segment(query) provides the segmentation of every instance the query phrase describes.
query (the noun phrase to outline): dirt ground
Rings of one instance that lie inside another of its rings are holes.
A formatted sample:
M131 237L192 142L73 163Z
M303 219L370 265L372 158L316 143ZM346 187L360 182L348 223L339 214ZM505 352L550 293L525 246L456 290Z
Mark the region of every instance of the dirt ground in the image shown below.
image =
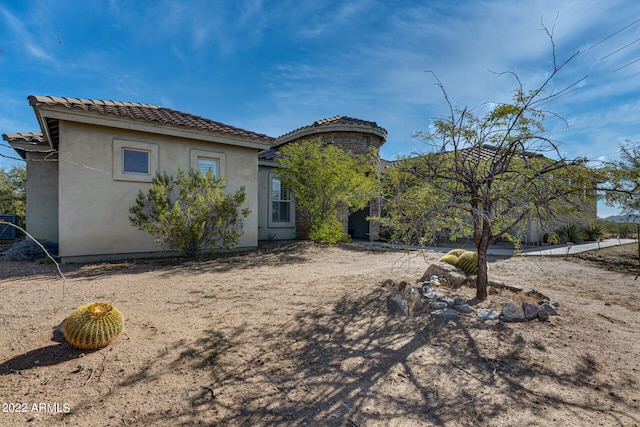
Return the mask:
M431 319L428 313L411 317L389 315L385 279L416 281L441 254L368 249L353 244L334 247L297 242L241 256L200 262L155 261L63 266L66 284L56 276L54 266L0 261L0 426L183 426L208 425L249 426L640 426L640 280L634 280L636 271L608 271L583 260L576 262L547 258L493 259L489 277L539 291L559 301L559 315L546 322L510 323L480 320L473 314L463 314L445 323ZM118 306L125 318L125 333L109 347L91 353L73 349L55 329L77 305L101 300ZM498 308L513 295L504 290L483 302L469 301L475 307ZM473 298L473 288L439 288L440 293Z

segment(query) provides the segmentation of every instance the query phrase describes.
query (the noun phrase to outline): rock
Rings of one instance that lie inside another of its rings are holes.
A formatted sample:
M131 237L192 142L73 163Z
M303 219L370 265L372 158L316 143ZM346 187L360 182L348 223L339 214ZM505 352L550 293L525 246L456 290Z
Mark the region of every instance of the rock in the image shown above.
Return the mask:
M548 313L543 309L541 309L538 313L538 319L541 321L547 321L549 318L549 313Z
M446 296L443 296L438 298L438 301L446 303L446 306L451 307L453 307L454 303L454 299L451 298Z
M467 276L461 273L455 266L442 262L437 262L430 265L422 276L421 281L425 281L428 277L431 281L431 276L438 276L438 282L437 284L442 285L448 284L457 287L464 285L467 280ZM441 282L446 279L446 284ZM431 284L436 284L433 280Z
M476 309L476 314L480 319L485 320L497 320L499 317L500 313L496 311L489 309Z
M384 282L389 285L391 294L388 300L388 304L391 312L398 312L410 317L421 303L422 299L419 291L415 288L405 281L398 283L399 284Z
M444 309L448 307L448 305L446 302L440 301L433 301L435 302L431 302L429 306L431 310L439 310Z
M454 307L459 306L464 304L464 298L455 298L453 302L453 305Z
M461 305L456 305L455 308L458 311L462 313L471 313L475 311L470 305L466 304L459 304Z
M547 313L552 316L557 316L558 314L553 305L549 303L546 302L540 305L541 309Z
M493 287L500 288L505 288L506 286L505 282L500 281L491 279L488 280L488 285L495 286Z
M436 291L431 288L427 289L429 290L423 291L423 294L424 298L429 299L437 299L438 297L438 295Z
M503 305L502 310L502 316L504 320L511 321L521 321L525 319L524 311L523 311L522 307L518 306L514 301L510 300Z
M559 302L555 299L554 298L548 299L550 298L546 298L542 300L538 303L541 305L545 303L547 303L553 306L554 307L558 307L560 306Z
M524 316L526 320L532 320L538 317L538 313L543 310L540 305L527 302L523 302L522 305L522 309L524 313Z
M457 311L453 309L449 308L445 309L442 309L434 311L431 312L431 316L437 318L441 318L448 319L455 318L457 315Z

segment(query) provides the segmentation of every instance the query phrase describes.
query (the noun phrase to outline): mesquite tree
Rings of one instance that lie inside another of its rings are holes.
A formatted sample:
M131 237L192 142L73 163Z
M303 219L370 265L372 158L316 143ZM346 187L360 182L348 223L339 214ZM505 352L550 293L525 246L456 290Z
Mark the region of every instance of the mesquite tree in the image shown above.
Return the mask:
M483 300L487 298L487 248L496 239L504 236L518 242L525 221L538 220L544 224L561 215L578 214L591 200L592 190L595 186L586 167L584 158L568 159L560 150L557 143L544 135L543 121L551 114L541 107L564 91L545 93L553 78L571 58L560 66L556 65L545 81L534 90L525 91L524 86L514 73L517 85L511 102L496 105L484 114L469 108L457 108L452 105L441 82L434 76L449 107L449 115L434 121L432 131L417 134L429 145L430 151L399 161L385 178L386 218L382 218L382 224L388 226L407 241L430 239L438 233L444 233L451 239L471 234L478 253L478 272L476 282L476 298Z

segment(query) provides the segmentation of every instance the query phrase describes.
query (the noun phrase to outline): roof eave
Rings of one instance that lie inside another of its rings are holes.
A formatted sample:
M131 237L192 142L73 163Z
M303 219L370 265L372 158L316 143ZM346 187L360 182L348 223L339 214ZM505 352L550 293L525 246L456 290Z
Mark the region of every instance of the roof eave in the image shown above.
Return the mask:
M255 149L262 151L271 147L273 142L273 138L244 138L221 132L204 131L194 128L182 127L129 118L103 114L99 112L86 111L79 109L70 109L64 106L43 104L32 105L46 138L50 142L50 137L46 123L47 118L62 120L108 127L112 127L136 131L152 133L185 138Z
M281 136L276 139L276 146L282 145L297 139L316 134L334 132L356 132L372 134L380 137L382 141L381 145L386 142L387 134L383 129L360 124L330 124L326 125L305 127Z

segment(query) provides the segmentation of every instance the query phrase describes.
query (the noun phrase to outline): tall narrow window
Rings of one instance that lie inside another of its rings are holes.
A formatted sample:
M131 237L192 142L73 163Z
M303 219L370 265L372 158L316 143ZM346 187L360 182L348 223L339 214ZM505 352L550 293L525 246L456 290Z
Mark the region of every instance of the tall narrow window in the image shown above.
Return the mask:
M123 148L123 173L144 174L149 174L150 168L150 152L146 150L136 150L127 148Z
M215 177L218 178L220 177L219 172L219 159L203 157L197 157L197 169L201 172L205 174L210 171L213 172Z
M281 183L280 179L276 177L272 177L271 184L271 195L272 209L271 218L273 222L291 222L291 205L290 194L287 188Z

